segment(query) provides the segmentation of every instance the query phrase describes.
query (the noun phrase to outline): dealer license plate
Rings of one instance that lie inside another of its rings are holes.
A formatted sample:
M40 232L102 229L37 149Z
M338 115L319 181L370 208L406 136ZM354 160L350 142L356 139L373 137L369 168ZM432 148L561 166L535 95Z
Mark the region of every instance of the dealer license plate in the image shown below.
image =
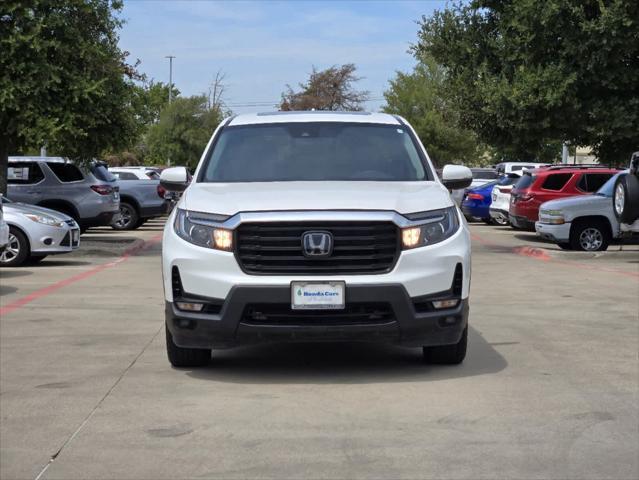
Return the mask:
M72 230L72 241L74 244L78 242L80 237L80 231L78 230Z
M291 282L291 308L300 310L305 309L344 309L345 305L345 282L340 281L334 282Z

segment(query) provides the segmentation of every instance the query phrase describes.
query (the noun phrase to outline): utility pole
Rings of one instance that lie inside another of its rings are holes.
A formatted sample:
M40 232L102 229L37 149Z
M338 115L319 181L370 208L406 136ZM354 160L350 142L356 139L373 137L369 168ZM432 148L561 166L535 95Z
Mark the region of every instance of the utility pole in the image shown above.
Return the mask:
M172 78L172 63L175 56L171 55L167 55L169 56L164 57L169 59L169 92L168 101L169 105L171 104L172 100L172 85L173 87ZM167 159L167 163L169 167L171 166L171 162L170 153Z
M175 57L176 56L171 55L164 57L169 59L170 66L169 77L169 95L168 100L169 104L171 104L172 98L172 62Z

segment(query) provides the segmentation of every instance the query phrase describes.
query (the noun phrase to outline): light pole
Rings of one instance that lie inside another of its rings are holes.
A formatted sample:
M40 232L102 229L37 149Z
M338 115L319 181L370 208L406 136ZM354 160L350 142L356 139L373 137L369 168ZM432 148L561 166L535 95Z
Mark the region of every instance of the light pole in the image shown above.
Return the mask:
M168 102L170 106L172 99L172 62L175 57L176 56L171 55L164 57L169 59L170 68L169 69L169 91ZM171 165L171 161L170 152L167 159L167 163L170 168Z
M175 57L176 56L171 55L164 57L169 59L170 66L169 77L169 95L168 100L169 104L171 104L172 98L172 62Z

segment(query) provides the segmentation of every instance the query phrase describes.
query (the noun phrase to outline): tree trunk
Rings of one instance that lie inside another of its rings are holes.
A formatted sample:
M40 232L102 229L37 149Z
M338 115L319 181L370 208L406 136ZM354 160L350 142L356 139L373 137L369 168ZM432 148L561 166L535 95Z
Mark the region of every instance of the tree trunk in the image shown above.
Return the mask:
M0 136L0 194L7 196L7 178L8 162L9 146L6 137Z

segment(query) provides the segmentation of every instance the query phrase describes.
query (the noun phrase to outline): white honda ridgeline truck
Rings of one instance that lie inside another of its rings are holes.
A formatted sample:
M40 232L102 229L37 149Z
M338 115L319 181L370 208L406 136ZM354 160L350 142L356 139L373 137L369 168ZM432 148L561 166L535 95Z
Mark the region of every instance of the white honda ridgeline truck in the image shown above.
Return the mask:
M426 362L458 365L466 357L471 267L471 244L468 228L448 190L467 187L473 178L468 167L447 165L439 181L427 153L410 125L403 118L386 114L351 112L277 112L234 116L222 122L207 145L191 182L184 167L164 169L160 182L169 191L185 191L165 227L162 256L166 313L166 339L169 362L178 367L206 365L213 349L269 341L357 341L390 342L423 349Z

